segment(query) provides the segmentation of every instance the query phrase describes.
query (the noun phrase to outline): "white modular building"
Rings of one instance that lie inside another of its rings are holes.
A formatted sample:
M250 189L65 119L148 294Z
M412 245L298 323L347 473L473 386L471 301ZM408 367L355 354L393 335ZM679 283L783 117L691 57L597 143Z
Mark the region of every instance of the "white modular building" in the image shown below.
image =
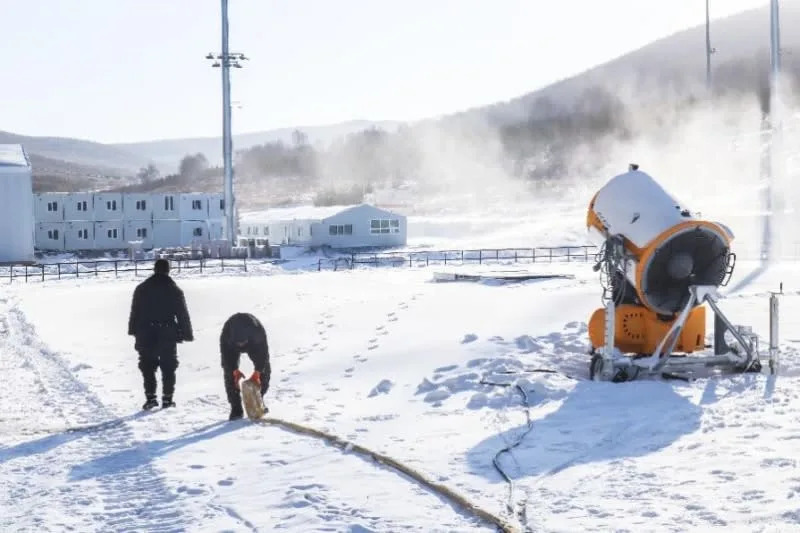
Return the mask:
M225 215L225 208L224 195L220 193L216 193L214 194L208 194L208 216L210 220L223 219Z
M64 249L78 251L95 250L95 223L91 221L69 221L63 223L64 241Z
M67 197L67 193L59 192L47 192L45 193L38 193L34 195L34 212L35 222L60 222L64 220L64 204Z
M140 220L152 221L154 210L154 203L155 199L153 195L148 193L126 193L123 197L123 218L127 221L135 220L142 221Z
M34 261L34 199L32 187L32 169L29 158L21 145L15 144L0 144L0 263L28 263Z
M121 220L112 220L108 221L97 222L94 224L95 234L95 250L117 250L126 248L128 245L124 237L124 222Z
M123 197L122 193L101 192L102 193L94 193L94 220L102 222L109 221L123 221Z
M149 249L153 247L153 226L154 224L152 220L126 220L124 223L124 240L126 244L132 242L142 242L142 249Z
M183 247L198 246L211 240L211 230L209 221L164 220L153 220L153 235L152 246L156 248ZM213 229L221 228L221 222L218 222Z
M153 203L153 220L180 220L180 194L176 193L157 193L152 195Z
M35 248L40 250L51 251L61 251L65 250L65 223L63 222L40 222L35 224Z
M74 193L65 193L62 198L63 208L63 221L94 221L94 197L93 193L87 192L76 192Z
M242 214L239 235L240 242L263 239L268 239L271 244L309 246L313 247L328 246L334 248L380 248L405 246L407 242L407 218L403 215L366 204L352 206L336 206L324 207L304 206L292 208L280 208Z
M178 210L179 218L183 220L207 220L209 216L209 195L204 193L181 193L179 196L180 205Z
M82 192L78 193L41 193L31 197L31 234L35 248L48 251L55 250L79 251L128 249L130 242L141 241L143 249L193 246L214 239L222 239L224 234L224 204L220 203L222 194L188 193L162 193L158 194L140 193Z

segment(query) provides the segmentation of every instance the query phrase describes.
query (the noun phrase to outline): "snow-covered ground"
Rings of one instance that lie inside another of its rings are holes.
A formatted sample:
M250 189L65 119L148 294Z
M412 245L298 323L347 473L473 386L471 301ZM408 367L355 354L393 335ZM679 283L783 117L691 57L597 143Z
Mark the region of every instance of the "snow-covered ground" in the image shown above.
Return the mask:
M0 298L0 367L4 380L0 395L0 531L492 531L490 527L395 472L311 438L249 421L228 422L216 341L223 321L235 311L253 311L269 329L274 375L268 401L272 415L312 426L390 455L456 491L484 509L507 517L507 486L491 463L495 454L524 434L521 444L499 460L516 484L513 496L532 531L790 531L800 522L800 488L796 444L800 438L800 334L800 295L795 264L777 264L762 272L756 264L740 263L722 305L734 322L749 324L764 336L768 332L767 291L784 282L781 312L783 373L776 380L766 375L722 376L688 383L651 381L617 384L588 382L586 321L600 302L600 286L590 263L525 265L532 272L570 274L574 279L502 283L437 283L432 280L436 271L475 271L477 267L388 268L286 273L277 268L247 273L176 276L186 293L197 341L181 345L175 410L142 414L143 393L131 339L125 335L130 296L137 279L82 279L6 285ZM519 384L529 397L532 428L527 434L526 411L517 389L502 384ZM529 372L543 367L558 374Z

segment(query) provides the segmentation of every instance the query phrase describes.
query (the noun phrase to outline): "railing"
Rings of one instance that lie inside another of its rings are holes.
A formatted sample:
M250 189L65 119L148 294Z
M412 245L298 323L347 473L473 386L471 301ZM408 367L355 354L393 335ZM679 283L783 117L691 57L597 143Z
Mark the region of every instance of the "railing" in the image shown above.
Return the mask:
M445 264L496 263L579 262L586 262L595 257L596 246L590 245L570 246L482 249L448 250L366 253L353 253L334 258L323 258L318 261L318 271L329 268L334 270L352 269L359 265L380 266L428 266L432 264Z
M59 279L110 276L117 278L123 275L131 273L135 276L152 274L155 259L103 259L101 260L80 260L68 262L26 265L15 265L0 267L0 279L5 278L11 282L15 280L34 281L44 281L49 278ZM223 272L227 269L237 269L247 272L247 258L211 259L202 258L170 259L171 275L180 274L184 272Z

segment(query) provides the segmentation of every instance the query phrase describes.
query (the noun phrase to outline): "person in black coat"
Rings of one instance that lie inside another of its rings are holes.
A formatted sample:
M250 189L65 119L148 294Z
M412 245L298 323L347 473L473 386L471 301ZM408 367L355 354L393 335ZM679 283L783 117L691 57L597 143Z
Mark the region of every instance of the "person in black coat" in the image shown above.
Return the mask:
M245 376L239 369L240 357L242 353L246 353L252 362L254 369L252 380L260 382L262 398L266 393L269 387L271 372L270 358L266 332L260 321L250 313L236 313L228 318L223 326L220 338L221 365L224 373L224 385L228 400L231 406L230 421L244 417L239 380Z
M179 364L177 356L177 343L194 341L191 322L183 292L169 275L169 261L159 258L154 264L154 274L138 285L134 291L128 325L128 334L135 337L135 348L139 355L139 368L143 377L146 400L143 409L148 410L158 406L156 391L157 387L156 370L160 367L162 379L162 407L175 407L173 397L176 379L176 371Z

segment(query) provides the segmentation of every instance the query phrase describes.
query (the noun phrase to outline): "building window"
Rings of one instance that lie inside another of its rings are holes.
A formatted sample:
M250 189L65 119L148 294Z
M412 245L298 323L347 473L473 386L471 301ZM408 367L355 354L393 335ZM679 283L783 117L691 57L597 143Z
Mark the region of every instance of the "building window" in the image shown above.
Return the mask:
M302 227L298 227L297 230L297 236L299 237L303 236L303 229Z
M201 200L193 200L192 203L192 209L195 210L201 210L202 208L202 204Z
M264 226L263 228L265 237L266 236L269 236L269 228L268 226Z
M352 235L352 224L347 224L345 225L331 225L329 228L329 235Z
M82 229L78 230L78 238L84 240L88 240L88 229Z
M138 210L142 211L146 210L146 200L139 200L137 201L136 202L136 210Z
M59 232L56 228L56 230L48 230L47 235L48 235L48 239L53 240L58 240L59 238Z
M110 211L116 211L117 209L117 204L116 200L109 200L111 201L107 201L107 210Z
M87 201L78 201L77 204L77 210L85 212L88 211L88 206Z
M202 228L197 227L193 229L193 236L196 237L202 237L203 234L202 229Z
M370 234L378 234L399 233L399 219L372 219L370 223Z
M171 196L166 196L164 199L164 210L167 211L173 211L174 209L174 198Z
M57 212L58 210L58 202L52 201L54 202L48 202L47 204L47 208L48 212Z
M116 239L118 236L118 231L115 227L114 229L108 229L107 232L107 237L111 239Z
M220 199L219 204L219 209L222 211L224 211L225 207L225 203L224 199Z
M147 228L137 228L137 233L136 231L137 237L138 238L147 238Z

